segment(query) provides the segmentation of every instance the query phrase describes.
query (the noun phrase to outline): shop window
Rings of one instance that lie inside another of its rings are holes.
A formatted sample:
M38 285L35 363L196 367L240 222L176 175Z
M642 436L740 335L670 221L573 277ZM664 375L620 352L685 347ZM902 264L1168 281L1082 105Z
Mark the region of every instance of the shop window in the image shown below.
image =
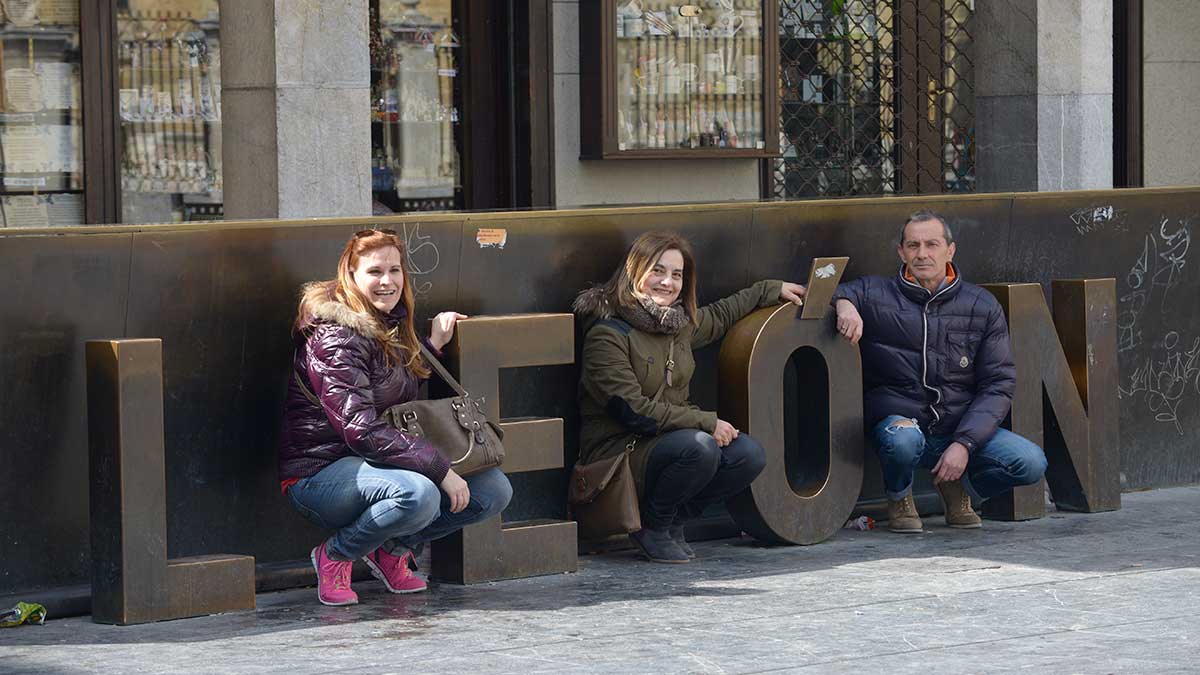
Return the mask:
M0 225L7 227L52 227L78 225L84 223L81 82L80 20L78 0L0 0L0 181Z
M217 0L122 0L117 11L118 104L122 146L120 176L122 223L174 222L222 218L220 49Z
M452 0L372 0L370 53L372 89L371 119L372 135L372 185L375 213L452 210L462 208L463 196L459 147L461 142L460 76L462 43Z
M973 27L974 0L780 0L780 142L782 157L769 161L767 196L779 199L850 195L919 194L975 191Z

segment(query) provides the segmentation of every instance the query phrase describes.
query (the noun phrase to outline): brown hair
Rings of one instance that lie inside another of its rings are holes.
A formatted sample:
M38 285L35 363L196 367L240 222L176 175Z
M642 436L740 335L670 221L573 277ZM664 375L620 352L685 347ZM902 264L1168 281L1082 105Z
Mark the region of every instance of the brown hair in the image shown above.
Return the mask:
M306 292L301 299L294 328L300 332L311 326L315 302L336 302L368 321L376 329L374 337L384 350L386 361L390 366L401 364L419 377L428 377L431 370L422 362L419 343L414 326L414 299L407 262L407 252L403 240L394 231L370 229L358 232L347 242L339 258L335 278L314 285L314 292ZM383 313L373 306L354 281L354 273L362 256L370 252L387 247L395 247L400 253L403 284L400 302L406 310L405 316L395 328L388 328Z
M664 252L673 249L679 250L684 259L683 282L679 298L685 312L694 325L698 323L698 316L695 285L697 273L694 255L691 245L683 236L674 233L659 231L651 231L640 235L629 248L622 264L602 287L606 298L611 306L635 307L639 305L635 292L642 279L648 274Z

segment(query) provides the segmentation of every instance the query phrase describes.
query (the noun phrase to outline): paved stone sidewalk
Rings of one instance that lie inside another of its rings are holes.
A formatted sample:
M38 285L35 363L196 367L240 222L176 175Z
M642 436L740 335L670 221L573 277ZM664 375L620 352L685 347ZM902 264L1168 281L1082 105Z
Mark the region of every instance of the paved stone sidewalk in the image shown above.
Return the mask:
M48 622L45 626L0 630L0 673L96 672L311 673L350 671L370 673L755 672L1033 672L1037 673L1194 672L1200 669L1195 640L1200 637L1200 487L1127 494L1121 512L1094 515L1053 513L1041 520L1017 524L986 522L983 531L951 531L931 517L924 535L844 531L831 541L813 547L760 547L745 539L700 543L695 564L674 567L641 562L632 553L583 557L580 573L467 587L441 585L414 596L390 596L375 582L356 583L363 604L347 608L322 607L310 588L258 596L258 611L130 627L98 626L85 617Z

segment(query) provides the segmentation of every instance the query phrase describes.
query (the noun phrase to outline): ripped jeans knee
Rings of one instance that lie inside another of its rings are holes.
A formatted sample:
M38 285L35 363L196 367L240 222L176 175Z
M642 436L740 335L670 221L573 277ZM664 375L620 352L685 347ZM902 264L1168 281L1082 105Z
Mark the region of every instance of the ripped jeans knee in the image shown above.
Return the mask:
M916 419L910 418L903 418L897 416L897 418L892 421L887 423L885 427L886 432L893 435L903 429L919 429L919 425Z
M882 463L915 467L926 445L925 436L915 419L894 415L881 420L875 429L875 439Z

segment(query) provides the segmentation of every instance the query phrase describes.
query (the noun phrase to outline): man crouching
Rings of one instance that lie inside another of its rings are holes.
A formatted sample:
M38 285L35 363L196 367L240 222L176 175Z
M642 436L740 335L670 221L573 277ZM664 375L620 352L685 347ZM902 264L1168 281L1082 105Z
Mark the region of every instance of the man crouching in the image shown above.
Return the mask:
M903 263L894 277L865 277L839 285L835 296L838 332L860 347L863 363L865 418L873 428L872 438L879 454L888 500L888 530L904 533L921 533L923 526L910 493L915 469L919 466L930 470L945 505L946 524L955 528L979 528L982 522L971 506L971 493L980 501L1040 480L1047 466L1043 450L1030 441L998 426L1010 410L1015 384L1015 370L1006 322L1001 306L989 292L963 280L960 270L951 262L956 250L950 229L942 217L930 211L918 211L901 227L897 251Z

